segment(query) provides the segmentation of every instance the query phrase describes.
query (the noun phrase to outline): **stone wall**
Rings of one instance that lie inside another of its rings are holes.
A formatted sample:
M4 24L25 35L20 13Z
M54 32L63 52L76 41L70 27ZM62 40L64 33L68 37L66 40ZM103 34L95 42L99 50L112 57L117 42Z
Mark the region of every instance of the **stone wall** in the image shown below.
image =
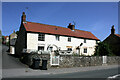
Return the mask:
M80 67L93 66L99 66L103 65L103 57L101 56L95 56L87 57L81 56L83 57L76 56L66 55L68 56L64 55L61 55L60 58L59 66L57 67L62 68L76 67ZM120 62L120 57L118 56L112 56L114 57L107 56L107 59L106 64L108 65L119 64ZM48 65L50 66L49 62Z
M110 57L108 55L107 59L107 63L108 65L115 64L120 64L120 56L116 56Z
M54 67L65 68L76 67L80 67L95 66L99 66L103 65L103 57L101 56L90 56L92 57L88 56L90 57L80 56L65 55L60 55L59 60L59 65L57 66L51 66L50 61L50 55L43 55L35 54L37 55L33 55L26 57L28 58L24 57L25 60L22 61L27 62L24 64L28 64L26 65L31 66L33 62L32 63L32 58L36 58L34 57L37 56L40 58L40 66L42 66L42 59L46 58L48 60L47 63L48 63L47 66L49 68L54 68L52 67L56 68ZM120 62L120 57L118 56L111 56L113 57L107 56L107 59L106 64L108 65L119 64Z

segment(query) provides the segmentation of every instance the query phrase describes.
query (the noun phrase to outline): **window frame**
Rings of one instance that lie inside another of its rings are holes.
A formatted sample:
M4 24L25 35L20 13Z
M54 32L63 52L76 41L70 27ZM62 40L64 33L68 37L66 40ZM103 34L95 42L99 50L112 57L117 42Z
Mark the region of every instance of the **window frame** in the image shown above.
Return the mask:
M71 37L68 37L68 42L71 42Z
M84 48L84 53L87 53L87 48Z
M45 47L43 46L38 46L38 51L40 51L39 47L43 47L43 50L41 48L41 52L42 51L44 51Z
M43 33L39 33L38 36L38 41L45 41L45 34Z
M67 51L72 51L72 48L67 48Z
M87 41L88 40L84 39L84 43L87 43Z
M55 35L56 40L59 41L60 41L60 36L59 35Z

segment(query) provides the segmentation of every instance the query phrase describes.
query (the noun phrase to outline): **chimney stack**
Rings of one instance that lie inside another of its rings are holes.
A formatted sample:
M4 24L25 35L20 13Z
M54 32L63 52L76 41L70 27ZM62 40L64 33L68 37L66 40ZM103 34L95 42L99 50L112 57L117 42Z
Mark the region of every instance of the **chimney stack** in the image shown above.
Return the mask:
M15 30L12 32L15 33Z
M26 16L24 11L21 18L21 22L26 22Z
M111 34L115 34L115 31L114 24L111 29Z
M70 23L69 22L68 28L72 30L76 29L75 28L75 26Z

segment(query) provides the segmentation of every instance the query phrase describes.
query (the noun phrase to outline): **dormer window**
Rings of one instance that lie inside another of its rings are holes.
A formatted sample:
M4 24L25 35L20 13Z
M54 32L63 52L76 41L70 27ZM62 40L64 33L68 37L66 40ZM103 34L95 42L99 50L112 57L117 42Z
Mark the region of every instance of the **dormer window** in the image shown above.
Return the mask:
M59 41L60 41L60 36L58 35L56 35L56 40Z

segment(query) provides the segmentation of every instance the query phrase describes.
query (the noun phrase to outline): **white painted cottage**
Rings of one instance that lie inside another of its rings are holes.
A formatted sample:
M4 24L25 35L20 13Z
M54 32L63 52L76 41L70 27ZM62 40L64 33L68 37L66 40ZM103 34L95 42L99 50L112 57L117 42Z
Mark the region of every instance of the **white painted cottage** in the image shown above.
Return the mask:
M31 22L26 21L26 16L24 12L23 11L21 24L18 36L16 41L15 50L16 54L20 55L25 48L27 51L32 50L42 50L46 51L51 50L56 50L56 48L59 50L64 50L73 51L73 53L76 53L82 55L93 55L94 53L96 44L99 40L98 38L94 36L91 32L80 30L75 29L75 26L70 23L67 28L56 26L44 24L39 23Z

